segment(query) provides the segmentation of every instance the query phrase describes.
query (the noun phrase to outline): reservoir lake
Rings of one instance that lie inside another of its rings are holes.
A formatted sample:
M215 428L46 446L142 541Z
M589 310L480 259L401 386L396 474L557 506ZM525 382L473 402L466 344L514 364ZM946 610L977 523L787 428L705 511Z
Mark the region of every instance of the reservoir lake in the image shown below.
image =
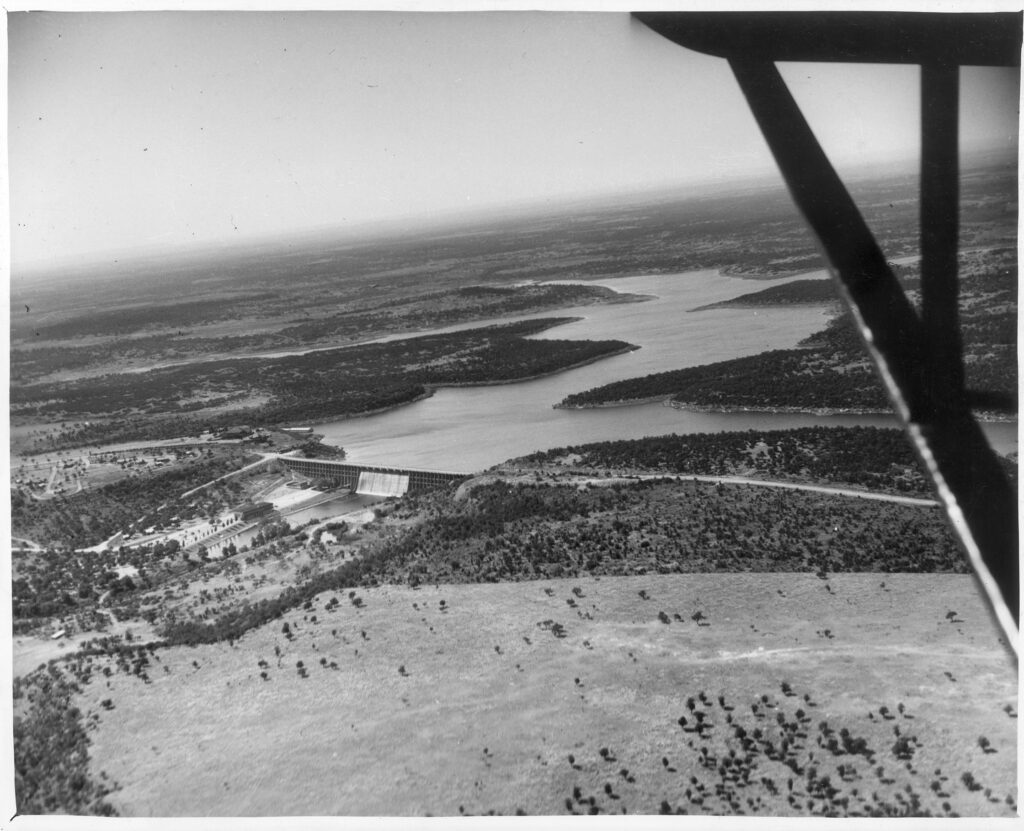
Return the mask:
M342 446L351 462L472 473L538 450L599 441L650 436L753 429L779 429L815 425L899 426L894 416L689 412L658 403L585 410L560 410L552 407L569 394L618 380L756 354L766 350L794 347L804 337L823 328L831 313L823 305L717 309L695 312L691 309L798 279L829 278L823 270L770 282L736 278L709 270L670 275L649 275L589 281L620 292L651 296L644 302L586 306L524 316L511 316L498 322L559 315L583 318L533 337L543 339L618 339L640 346L638 350L539 379L509 384L438 389L431 397L376 415L328 422L315 426L328 443ZM1017 451L1017 422L983 424L993 448L1003 454ZM431 331L450 331L483 325L478 322Z

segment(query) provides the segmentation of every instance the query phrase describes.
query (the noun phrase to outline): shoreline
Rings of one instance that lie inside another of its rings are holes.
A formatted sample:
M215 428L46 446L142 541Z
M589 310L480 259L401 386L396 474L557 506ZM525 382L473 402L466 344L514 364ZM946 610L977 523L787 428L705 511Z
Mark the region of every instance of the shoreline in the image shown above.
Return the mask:
M656 395L642 398L619 400L589 404L571 405L560 403L553 404L551 409L570 410L609 409L637 406L643 406L651 404L661 403L665 406L669 406L669 397L662 395Z
M834 408L830 407L814 408L788 407L746 407L737 405L723 406L715 406L683 403L667 400L665 405L676 409L694 412L717 413L754 413L777 414L799 414L823 417L847 415L854 416L896 416L895 412L891 409L863 408ZM994 413L972 412L972 416L978 421L988 423L1014 423L1019 420L1016 414L1011 416Z
M717 414L741 413L775 415L806 415L819 417L842 416L883 416L896 415L891 409L863 408L844 408L824 407L820 408L769 406L711 405L677 402L672 400L671 396L658 395L642 398L576 405L554 404L553 409L573 410L608 409L648 405L658 403L677 410L699 413ZM972 412L973 416L977 421L987 423L1014 423L1018 421L1018 415L1005 415L996 413Z
M406 400L371 410L354 413L344 413L328 417L306 420L304 423L314 427L335 422L370 417L392 411L432 397L437 388L424 385L425 392Z
M729 266L719 269L720 275L758 282L762 282L782 279L828 269L827 263L823 263L816 268L804 268L774 272L761 270L751 271L738 271L736 266Z
M801 300L789 302L753 303L752 302L742 303L727 300L692 308L685 311L688 313L692 313L716 310L736 309L741 310L753 310L800 307L804 308L813 307L825 307L840 304L841 300L837 298L826 300Z
M846 408L824 407L818 408L802 407L774 406L706 405L676 402L668 398L666 405L678 410L707 413L744 413L789 415L810 415L820 417L825 417L842 415L863 416L894 415L893 411L874 408Z
M503 386L547 378L595 363L602 360L630 353L643 348L635 345L630 345L624 348L593 357L549 371L523 377L490 381L478 381L447 383L440 383L432 385L425 385L436 389L493 386Z

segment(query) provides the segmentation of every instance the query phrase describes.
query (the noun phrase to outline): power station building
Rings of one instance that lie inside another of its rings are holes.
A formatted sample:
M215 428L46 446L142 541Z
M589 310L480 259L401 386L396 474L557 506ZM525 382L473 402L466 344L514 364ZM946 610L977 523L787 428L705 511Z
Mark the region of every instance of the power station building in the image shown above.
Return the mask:
M235 521L246 522L268 515L273 512L274 508L273 504L264 501L255 503L247 502L237 507L233 512Z

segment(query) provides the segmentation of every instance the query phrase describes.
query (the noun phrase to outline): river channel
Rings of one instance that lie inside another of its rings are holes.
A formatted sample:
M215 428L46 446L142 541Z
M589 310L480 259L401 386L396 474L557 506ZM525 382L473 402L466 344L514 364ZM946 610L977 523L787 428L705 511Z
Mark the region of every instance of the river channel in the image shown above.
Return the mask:
M579 321L551 329L535 337L546 339L620 339L642 347L638 350L544 378L514 384L440 389L427 399L377 415L325 423L316 427L328 443L341 445L353 462L474 473L511 458L548 448L621 438L751 429L781 429L818 424L896 426L893 416L817 416L804 414L700 413L674 409L659 403L589 410L552 409L565 395L617 380L759 353L766 350L793 347L799 340L823 327L830 314L823 306L798 306L718 309L695 312L691 309L799 278L828 278L823 271L768 283L726 276L713 270L670 275L627 277L594 281L617 291L652 296L644 302L570 308L545 315L581 317ZM1017 423L985 424L986 433L997 452L1006 453L1017 451Z

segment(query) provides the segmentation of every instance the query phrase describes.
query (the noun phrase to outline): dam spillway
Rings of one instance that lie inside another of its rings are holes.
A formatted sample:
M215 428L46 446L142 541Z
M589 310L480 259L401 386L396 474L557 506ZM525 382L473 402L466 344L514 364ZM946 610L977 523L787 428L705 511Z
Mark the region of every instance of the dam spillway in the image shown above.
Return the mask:
M404 495L409 489L409 475L372 471L364 471L359 474L358 482L354 492L361 494L387 497Z
M385 497L402 495L408 492L420 492L439 488L468 478L469 474L448 472L398 468L351 463L321 459L309 459L277 455L276 459L292 470L312 479L329 479L358 493Z

